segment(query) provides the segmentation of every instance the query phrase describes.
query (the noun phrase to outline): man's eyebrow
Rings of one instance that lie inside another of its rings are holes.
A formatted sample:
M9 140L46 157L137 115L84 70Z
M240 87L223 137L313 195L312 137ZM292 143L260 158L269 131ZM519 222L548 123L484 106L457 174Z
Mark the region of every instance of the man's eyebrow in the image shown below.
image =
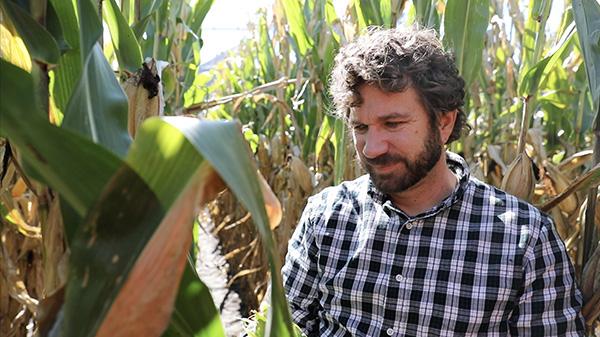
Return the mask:
M399 112L391 112L391 113L381 116L380 115L377 119L378 121L383 122L393 119L409 119L411 114ZM350 125L355 126L363 124L362 122L355 118L350 117L350 122L349 120Z
M383 115L378 117L378 120L382 121L386 121L392 119L406 119L410 117L411 116L407 113L397 112L391 112L391 113Z

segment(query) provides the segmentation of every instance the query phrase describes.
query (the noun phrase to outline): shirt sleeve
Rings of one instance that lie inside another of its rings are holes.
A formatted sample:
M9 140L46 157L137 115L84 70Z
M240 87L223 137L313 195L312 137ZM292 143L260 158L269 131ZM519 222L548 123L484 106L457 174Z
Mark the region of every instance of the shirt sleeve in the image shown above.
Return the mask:
M545 217L538 238L534 242L532 254L526 255L524 263L524 288L518 304L515 308L509 321L511 335L516 336L584 336L584 322L581 314L582 296L574 280L574 270L563 243L557 234L551 221Z
M318 274L317 257L318 249L315 242L314 229L311 220L311 209L309 200L309 204L305 209L298 225L288 244L288 250L282 272L284 286L289 303L293 320L307 336L317 336L319 328L318 314L321 309L318 293Z

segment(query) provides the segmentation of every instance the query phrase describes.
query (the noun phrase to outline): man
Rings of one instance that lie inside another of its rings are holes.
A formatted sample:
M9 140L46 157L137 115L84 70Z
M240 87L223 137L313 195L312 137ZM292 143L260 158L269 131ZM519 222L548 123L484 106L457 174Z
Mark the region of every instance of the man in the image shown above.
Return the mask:
M464 85L450 54L445 51L433 31L410 28L403 30L374 30L340 50L332 75L331 88L337 116L348 122L358 158L368 175L324 190L309 200L300 222L290 242L283 275L293 319L308 336L441 336L464 335L499 336L515 335L538 336L583 336L583 322L580 312L582 299L574 281L572 265L550 219L531 205L470 176L467 164L459 155L443 151L444 145L459 138L466 119L463 111Z

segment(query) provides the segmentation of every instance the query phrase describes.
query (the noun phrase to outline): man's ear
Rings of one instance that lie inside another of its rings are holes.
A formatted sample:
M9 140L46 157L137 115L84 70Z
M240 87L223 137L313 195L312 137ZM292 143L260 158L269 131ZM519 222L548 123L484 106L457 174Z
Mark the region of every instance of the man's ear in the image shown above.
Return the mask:
M439 116L438 122L438 126L442 143L445 145L449 138L452 133L455 123L457 116L458 112L456 109L451 111L443 113Z

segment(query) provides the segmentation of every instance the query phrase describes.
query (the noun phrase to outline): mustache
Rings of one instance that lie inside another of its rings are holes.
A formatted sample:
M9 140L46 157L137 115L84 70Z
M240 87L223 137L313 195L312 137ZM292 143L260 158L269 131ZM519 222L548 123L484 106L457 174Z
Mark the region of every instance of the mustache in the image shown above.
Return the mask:
M407 159L400 155L396 154L384 154L374 158L367 158L363 156L363 162L369 166L387 165L395 163L402 162L407 165L408 163Z

